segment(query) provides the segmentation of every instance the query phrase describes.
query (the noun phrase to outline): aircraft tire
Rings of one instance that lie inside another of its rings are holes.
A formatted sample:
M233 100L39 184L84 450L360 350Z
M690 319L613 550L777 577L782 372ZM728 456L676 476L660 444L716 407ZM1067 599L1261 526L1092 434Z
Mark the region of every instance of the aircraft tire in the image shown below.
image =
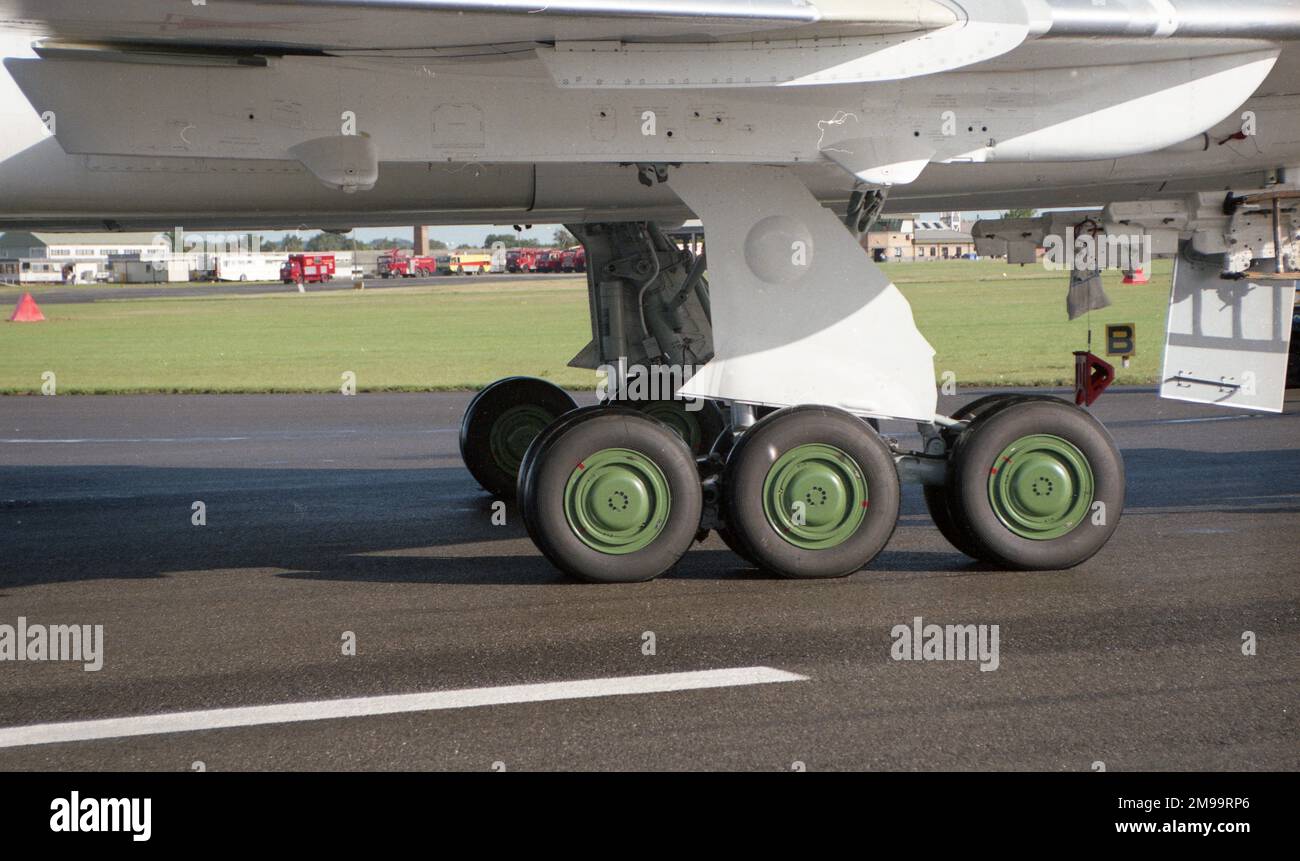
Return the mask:
M685 400L618 400L606 402L611 405L630 408L661 422L678 434L688 445L696 457L707 455L726 427L726 419L715 401L704 399L693 402ZM703 404L697 410L686 409L696 403Z
M530 468L533 461L541 451L546 449L547 440L553 435L562 431L571 425L588 420L601 411L603 404L577 408L561 416L548 426L535 438L526 451L519 468L515 498L519 501L522 510L526 500L530 498L529 477L532 473Z
M553 564L569 575L588 582L609 583L642 582L656 578L673 567L696 540L704 498L695 457L680 436L657 420L625 407L596 405L567 414L533 442L525 456L518 487L521 515L531 539Z
M722 526L715 530L726 546L734 553L752 565L758 566L758 563L749 555L749 551L741 545L733 533L728 527Z
M922 489L927 508L933 522L945 539L955 548L967 556L983 561L992 561L983 557L981 547L970 539L967 532L958 522L950 505L946 486L924 485ZM981 397L957 410L950 418L973 423L1015 402L1047 396L1000 393ZM959 435L952 434L947 440L950 452Z
M1122 457L1106 429L1086 411L1059 399L1016 399L980 416L956 441L948 464L947 505L963 541L974 550L973 556L1007 568L1023 570L1059 570L1075 567L1095 555L1109 541L1121 518L1125 497L1125 475Z
M725 433L719 434L707 455L709 461L724 464L738 439L727 427ZM749 551L743 547L730 529L724 525L720 525L715 530L724 543L730 550L750 564L757 566L755 560L749 556Z
M576 403L564 390L545 380L519 376L498 380L482 390L471 400L462 418L459 439L461 457L471 474L484 490L502 499L514 499L518 474L522 459L533 439L558 418L576 408Z
M809 579L844 577L864 567L886 546L896 526L900 501L899 481L891 453L879 435L862 420L842 410L821 406L800 406L779 410L754 424L742 434L729 454L722 481L722 511L736 552L759 567L784 577Z

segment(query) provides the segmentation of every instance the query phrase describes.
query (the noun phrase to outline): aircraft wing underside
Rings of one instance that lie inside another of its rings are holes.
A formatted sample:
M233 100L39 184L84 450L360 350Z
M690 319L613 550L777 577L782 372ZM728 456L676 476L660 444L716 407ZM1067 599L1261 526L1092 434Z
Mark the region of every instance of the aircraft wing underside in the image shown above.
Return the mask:
M874 35L939 28L958 20L954 10L938 0L870 0L851 3L833 0L830 14L803 0L748 0L742 3L725 0L571 0L561 3L508 0L304 0L297 2L266 2L262 0L226 0L198 6L166 0L125 0L88 4L79 0L3 0L0 4L0 25L26 27L53 38L208 46L278 47L317 51L439 49L500 44L569 41L707 41L798 36L803 38Z
M443 50L528 43L607 42L662 46L722 42L779 42L794 48L836 49L860 39L915 39L957 28L966 32L962 59L976 60L993 46L1028 37L1209 38L1300 39L1300 5L1294 0L1235 0L1228 15L1221 0L1114 0L1100 5L1092 0L645 0L567 0L561 3L519 0L225 0L197 5L173 0L0 0L0 28L26 30L40 39L325 52ZM936 51L948 48L947 42L927 43Z
M79 193L92 194L102 179L117 219L127 219L112 178L135 170L311 173L329 189L376 190L370 211L458 211L444 187L417 201L376 199L411 179L391 166L387 185L379 180L379 163L511 165L718 162L833 166L832 200L857 181L945 197L987 189L1036 203L1065 188L1091 188L1095 193L1062 195L1063 203L1105 202L1107 181L1131 195L1150 196L1151 164L1117 161L1181 145L1160 163L1161 192L1173 178L1235 174L1294 163L1295 45L1300 38L1300 0L1240 0L1226 16L1218 0L710 0L301 0L211 0L200 5L176 0L0 0L0 27L11 45L0 86L28 104L7 118L11 137L0 153L33 161L65 154L85 158ZM1239 108L1251 95L1259 133L1241 146L1259 157L1235 153ZM503 208L547 206L543 171ZM32 188L31 216L65 217L44 190ZM1072 172L1053 167L999 174L997 163L1084 164ZM985 171L924 178L923 171L972 163L989 165ZM565 205L572 209L575 192L566 180Z

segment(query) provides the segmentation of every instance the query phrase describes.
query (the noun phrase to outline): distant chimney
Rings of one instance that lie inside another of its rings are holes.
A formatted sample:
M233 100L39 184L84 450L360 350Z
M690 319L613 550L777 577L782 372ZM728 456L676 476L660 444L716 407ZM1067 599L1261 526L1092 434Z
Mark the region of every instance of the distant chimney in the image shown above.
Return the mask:
M417 256L427 256L430 252L428 232L427 226L417 224L414 228L413 244L414 248L413 253Z

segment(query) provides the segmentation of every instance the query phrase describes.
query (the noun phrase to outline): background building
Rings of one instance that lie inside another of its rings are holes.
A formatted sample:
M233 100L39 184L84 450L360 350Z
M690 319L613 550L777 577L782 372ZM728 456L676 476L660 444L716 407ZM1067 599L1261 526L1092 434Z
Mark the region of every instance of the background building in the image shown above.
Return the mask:
M925 260L958 259L975 254L974 241L968 225L962 224L959 220L955 223L916 221L913 239L914 259L918 261Z
M0 256L8 258L40 258L65 261L107 261L112 255L135 255L146 257L152 253L156 254L155 243L159 233L107 233L95 234L10 231L0 235Z
M901 217L881 218L863 238L862 243L875 262L902 262L911 261L914 256L912 244L915 227L913 217Z
M880 218L861 241L876 262L907 262L964 258L975 253L973 238L970 231L970 225L962 222L959 214L953 213L949 221L934 221L920 220L912 216Z

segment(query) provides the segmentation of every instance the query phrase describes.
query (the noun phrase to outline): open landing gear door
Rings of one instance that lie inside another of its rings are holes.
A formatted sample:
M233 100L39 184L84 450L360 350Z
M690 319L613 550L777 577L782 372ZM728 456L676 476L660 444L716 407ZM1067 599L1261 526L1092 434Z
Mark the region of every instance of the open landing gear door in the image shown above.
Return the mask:
M1296 282L1292 280L1263 280L1268 276L1252 275L1236 280L1224 280L1218 260L1199 261L1181 254L1177 257L1168 321L1168 332L1160 393L1164 398L1271 412L1282 412Z
M672 170L668 184L701 219L706 232L714 356L681 390L688 396L781 407L802 404L832 405L860 415L933 421L937 400L933 362L934 350L916 328L909 303L834 213L824 207L793 174L782 168L740 165L686 165Z

